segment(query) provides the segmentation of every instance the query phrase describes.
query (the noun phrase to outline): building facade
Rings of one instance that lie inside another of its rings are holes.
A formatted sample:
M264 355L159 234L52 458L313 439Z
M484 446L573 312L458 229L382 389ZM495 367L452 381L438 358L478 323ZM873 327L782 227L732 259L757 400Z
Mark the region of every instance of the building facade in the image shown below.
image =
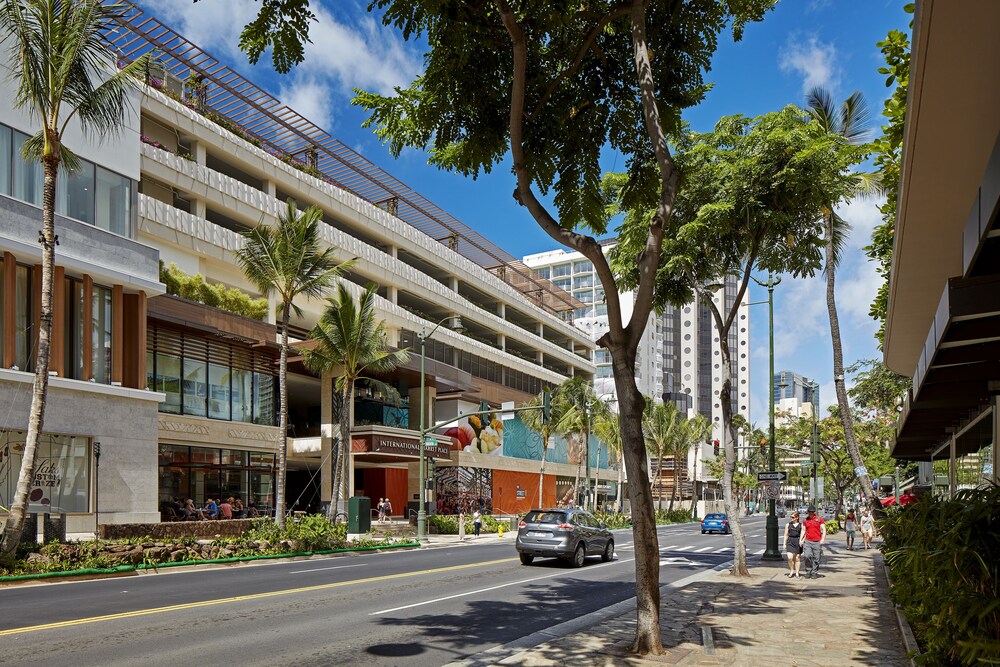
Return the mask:
M818 382L788 370L783 370L774 374L774 393L775 421L776 425L782 425L791 419L820 417L820 390Z
M411 361L385 380L398 391L400 401L359 386L348 409L352 423L350 470L342 495L389 497L400 514L419 499L418 426L422 408L428 425L510 401L522 402L576 374L593 379L593 342L564 313L582 305L551 283L137 7L129 5L118 29L108 34L123 61L156 50L158 64L137 99L122 138L95 146L70 133L66 143L87 160L81 173L60 180L52 383L43 439L59 471L35 477L31 511L68 511L71 533L93 528L99 506L101 523L154 520L168 498L252 497L263 507L272 506L277 438L275 297L260 306L260 320L166 292L168 274L265 298L245 279L234 258L244 232L259 224L274 224L290 201L322 210L321 240L342 259L358 258L343 280L355 295L370 282L378 283L377 317L385 322L391 346L411 349ZM4 107L0 113L0 251L3 404L12 406L1 425L5 466L0 487L4 502L14 484L31 388L31 361L39 299L40 167L20 163L16 146L34 129L24 116ZM553 445L541 476L542 445L517 423L498 422L494 433L481 433L470 443L441 431L428 453L428 478L440 481L427 495L433 512L449 495L482 497L498 511L519 511L554 499L588 456L599 480L615 480L598 443L584 448L562 440ZM314 377L294 353L289 366L289 472L286 500L290 508L317 509L331 497L331 452L338 433L332 376ZM303 300L291 326L292 342L305 344L326 303ZM426 342L425 391L420 393L419 335L460 316L463 330L440 326Z

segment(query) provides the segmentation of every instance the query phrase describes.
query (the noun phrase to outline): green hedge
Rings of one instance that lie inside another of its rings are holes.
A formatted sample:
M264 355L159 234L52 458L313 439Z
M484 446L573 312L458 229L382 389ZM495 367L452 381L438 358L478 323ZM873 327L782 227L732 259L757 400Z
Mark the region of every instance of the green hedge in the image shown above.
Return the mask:
M891 569L891 597L904 611L924 652L917 661L926 665L979 665L1000 663L1000 512L1000 487L994 485L985 489L960 491L954 499L924 497L906 508L891 508L878 525L884 540L883 550Z

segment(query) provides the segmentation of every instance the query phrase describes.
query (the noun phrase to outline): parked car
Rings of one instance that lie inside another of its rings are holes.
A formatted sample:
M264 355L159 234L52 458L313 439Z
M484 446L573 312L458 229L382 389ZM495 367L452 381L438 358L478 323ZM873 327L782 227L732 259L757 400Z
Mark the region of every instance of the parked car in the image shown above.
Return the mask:
M731 528L726 514L722 513L707 514L702 520L701 525L701 530L702 534L709 532L717 532L725 534L731 533Z
M520 522L515 545L522 564L530 565L535 557L559 557L575 567L582 567L587 556L599 555L606 563L614 558L614 540L611 532L587 511L576 509L537 509L529 511Z

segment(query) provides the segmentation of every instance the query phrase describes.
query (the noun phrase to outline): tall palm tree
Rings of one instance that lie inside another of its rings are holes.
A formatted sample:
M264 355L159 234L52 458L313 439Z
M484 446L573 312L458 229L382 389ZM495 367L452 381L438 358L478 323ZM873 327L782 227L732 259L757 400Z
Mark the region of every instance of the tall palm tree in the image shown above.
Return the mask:
M557 425L561 418L561 405L550 398L550 405L551 413L548 421L544 423L541 408L543 401L543 394L540 393L528 401L524 402L520 407L535 407L540 409L534 410L528 410L518 413L519 418L526 428L540 436L542 441L541 464L539 475L538 498L538 507L544 506L543 495L544 475L549 437L558 433Z
M275 518L279 527L285 527L285 482L287 463L287 385L288 327L291 314L301 315L301 309L293 302L298 296L318 297L354 260L337 264L334 247L321 248L319 227L323 215L320 209L312 206L300 213L293 199L288 198L286 210L279 216L276 226L262 224L245 233L245 244L235 252L236 259L248 279L265 295L275 293L280 300L279 423L278 468L275 489Z
M604 402L605 408L598 413L594 422L594 431L600 441L606 444L610 455L614 456L617 463L618 471L616 507L620 512L621 504L623 467L622 462L622 443L620 415L610 407L609 402Z
M846 387L841 334L835 296L835 277L849 231L849 224L834 212L839 201L830 201L824 212L826 296L832 341L835 390L848 453L856 470L865 468L856 435ZM828 133L851 145L865 144L870 131L870 111L862 94L857 90L838 106L834 103L830 91L817 87L809 93L807 103L810 114ZM880 194L882 188L876 176L858 173L853 190L847 193L847 198ZM881 513L882 509L869 476L863 475L858 480L866 500L875 512Z
M554 403L558 404L561 417L557 423L557 430L565 435L576 434L582 438L584 450L581 460L578 464L574 490L578 493L581 467L584 463L589 469L589 440L593 417L600 403L590 382L579 376L574 376L561 384L557 390ZM583 508L589 507L590 489L584 494Z
M678 425L683 419L674 403L656 403L648 405L643 418L642 427L649 453L657 460L657 470L652 483L659 485L663 466L663 459L671 453L677 435ZM662 509L663 495L658 493L659 503L659 509Z
M353 400L355 383L362 382L383 393L397 404L399 398L396 389L372 376L384 376L409 360L409 350L390 350L383 321L376 320L375 307L377 285L369 283L356 302L345 285L340 283L335 297L328 299L328 307L310 333L310 338L318 343L314 348L305 351L305 366L318 374L337 372L336 388L342 399L339 423L340 439L334 462L333 497L329 510L331 520L335 517L343 481L347 478L348 446L350 442L350 405Z
M672 511L675 500L680 499L680 472L682 467L686 467L685 461L691 448L695 443L702 442L708 438L712 430L712 425L709 419L700 413L689 419L680 420L675 428L676 434L671 449L674 459L674 482L670 502L668 506L668 511Z
M79 166L79 159L62 141L70 120L77 122L87 135L100 139L116 136L121 130L124 117L130 106L129 93L138 87L147 60L141 58L121 70L116 69L116 55L101 34L113 17L113 7L105 7L97 0L2 0L0 7L0 39L8 48L6 62L10 75L17 83L17 91L12 102L14 108L25 110L33 119L41 121L41 130L24 143L22 158L42 162L44 175L40 242L42 246L41 298L35 373L26 440L18 480L0 548L6 557L13 554L20 539L31 481L34 476L38 440L43 427L47 395L53 310L52 301L56 238L54 227L55 184L61 167L70 172Z

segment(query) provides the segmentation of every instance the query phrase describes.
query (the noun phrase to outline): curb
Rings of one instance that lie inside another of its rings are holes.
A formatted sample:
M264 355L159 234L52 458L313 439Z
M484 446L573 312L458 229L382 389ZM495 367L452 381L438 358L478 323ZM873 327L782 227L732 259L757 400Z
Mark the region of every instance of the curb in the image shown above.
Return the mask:
M109 578L115 576L135 576L141 571L150 570L157 571L162 568L167 568L213 564L226 564L266 560L275 560L321 556L352 552L375 552L394 549L421 547L417 542L403 542L389 545L377 545L366 547L355 547L327 550L296 552L277 554L264 554L252 556L181 561L152 564L142 563L134 565L120 565L107 568L89 568L77 570L45 572L18 575L0 576L0 584L49 579L66 579Z
M911 627L902 610L899 606L892 602L890 597L889 602L892 604L897 622L907 654L910 666L917 667L915 659L920 656L920 650ZM888 567L882 554L877 554L877 557L880 562L876 569L880 572L888 590L890 583L890 572Z

